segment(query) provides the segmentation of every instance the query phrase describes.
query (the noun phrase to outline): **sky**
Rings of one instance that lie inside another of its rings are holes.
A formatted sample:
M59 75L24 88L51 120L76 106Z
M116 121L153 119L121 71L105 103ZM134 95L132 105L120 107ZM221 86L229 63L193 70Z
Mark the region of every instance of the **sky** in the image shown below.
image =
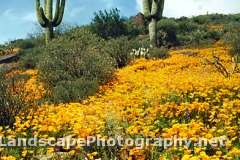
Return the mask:
M20 38L24 38L30 33L35 32L38 25L36 18L35 11L35 0L1 0L0 11L0 43L3 43L12 40ZM66 0L66 8L63 23L67 24L78 25L86 24L90 22L93 17L94 12L105 9L118 8L123 16L127 17L135 15L141 11L142 5L142 0ZM223 13L227 14L232 13L240 13L240 0L165 0L164 16L169 17L178 17L185 16L189 17L202 14L211 13Z

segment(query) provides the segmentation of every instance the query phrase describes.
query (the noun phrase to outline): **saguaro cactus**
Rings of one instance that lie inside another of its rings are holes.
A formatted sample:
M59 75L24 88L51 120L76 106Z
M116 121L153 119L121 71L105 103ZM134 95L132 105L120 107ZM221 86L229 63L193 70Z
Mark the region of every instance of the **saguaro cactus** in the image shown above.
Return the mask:
M164 1L166 0L143 0L143 8L144 16L145 16L149 23L149 30L150 42L152 47L156 47L157 45L157 21L159 21L162 17L162 15L164 7Z
M53 33L54 27L57 27L62 21L64 13L65 4L65 0L56 0L56 5L55 14L53 18L53 0L44 0L44 10L41 6L41 2L40 0L36 0L36 10L38 22L40 23L40 25L46 29L45 38L46 36L46 45L53 37L54 39L54 31Z

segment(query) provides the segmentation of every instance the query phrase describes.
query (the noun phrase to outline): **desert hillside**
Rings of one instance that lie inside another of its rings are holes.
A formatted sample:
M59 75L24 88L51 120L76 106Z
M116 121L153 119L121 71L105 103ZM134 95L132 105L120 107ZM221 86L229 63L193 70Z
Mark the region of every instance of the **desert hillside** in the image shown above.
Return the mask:
M121 135L125 137L148 137L155 138L160 137L171 138L174 136L181 138L190 138L197 141L199 137L210 139L214 137L224 137L228 139L227 144L224 148L201 148L195 147L187 148L170 148L160 153L160 148L155 148L151 145L147 145L140 149L133 147L123 147L118 153L120 157L123 155L129 159L148 159L160 155L160 159L165 159L168 157L173 157L170 159L178 159L181 155L183 160L192 159L225 159L237 157L240 153L240 151L235 144L239 133L240 87L240 74L233 74L226 78L211 62L214 61L214 56L219 57L220 61L230 73L232 69L232 61L228 53L230 48L218 43L209 48L195 49L187 49L171 50L169 58L161 60L153 60L139 59L134 61L128 66L118 70L114 74L113 80L102 86L96 95L88 98L80 103L69 103L56 105L50 105L46 104L37 109L21 115L17 117L13 129L6 132L2 131L1 134L11 136L38 136L46 138L70 135L75 138L85 138L88 136L100 136L104 139ZM31 99L36 99L44 95L44 89L34 80L37 75L37 71L29 70L24 73L29 74L31 78L24 83L25 91L29 91ZM92 148L93 153L88 153L88 157L92 159L104 156L104 152L97 152L98 148ZM56 157L61 155L53 148L48 148L48 155L51 157ZM79 148L75 148L69 153L62 154L68 156L76 154L80 154ZM29 155L33 154L31 149L21 151ZM42 93L41 95L34 93ZM211 151L211 155L207 154Z
M1 1L0 10L0 77L0 160L240 160L240 15L239 0L224 0L220 1L212 0L188 0L186 5L178 0L134 0L130 1L108 0L31 0Z

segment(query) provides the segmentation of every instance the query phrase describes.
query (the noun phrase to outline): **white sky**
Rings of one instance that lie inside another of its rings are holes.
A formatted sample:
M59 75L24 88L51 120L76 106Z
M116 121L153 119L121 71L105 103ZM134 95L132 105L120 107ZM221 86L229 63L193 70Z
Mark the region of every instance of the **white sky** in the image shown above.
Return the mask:
M240 13L240 0L165 0L164 16L171 17L191 16L195 15L206 14L207 12L212 13L223 13L227 14L232 13ZM142 5L142 0L136 0L138 4L138 8L140 9Z

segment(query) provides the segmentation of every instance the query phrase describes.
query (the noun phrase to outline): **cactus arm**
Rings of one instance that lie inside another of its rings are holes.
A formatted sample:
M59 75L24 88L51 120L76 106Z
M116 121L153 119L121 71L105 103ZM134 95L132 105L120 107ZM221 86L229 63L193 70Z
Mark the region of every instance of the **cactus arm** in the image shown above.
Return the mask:
M53 17L52 13L53 9L53 0L46 0L45 6L46 4L45 9L46 11L45 12L46 16L51 23Z
M145 16L145 17L149 17L151 14L151 10L150 9L151 1L153 0L143 0L143 12Z
M60 11L60 0L56 0L56 7L54 17L52 23L53 21L53 23L57 21Z
M47 26L48 20L44 14L43 8L40 6L40 0L36 0L36 10L38 22L39 22L41 26L45 28Z
M162 18L164 6L165 0L160 0L159 4L159 8L158 19L161 19Z
M158 1L160 0L154 0L152 1L151 12L151 16L155 18L158 12L158 6L159 2Z
M61 21L62 23L64 12L65 4L65 0L61 0L61 4L59 6L59 12L57 17L55 13L55 15L53 23L53 27L54 25L55 27L59 25L60 25Z

